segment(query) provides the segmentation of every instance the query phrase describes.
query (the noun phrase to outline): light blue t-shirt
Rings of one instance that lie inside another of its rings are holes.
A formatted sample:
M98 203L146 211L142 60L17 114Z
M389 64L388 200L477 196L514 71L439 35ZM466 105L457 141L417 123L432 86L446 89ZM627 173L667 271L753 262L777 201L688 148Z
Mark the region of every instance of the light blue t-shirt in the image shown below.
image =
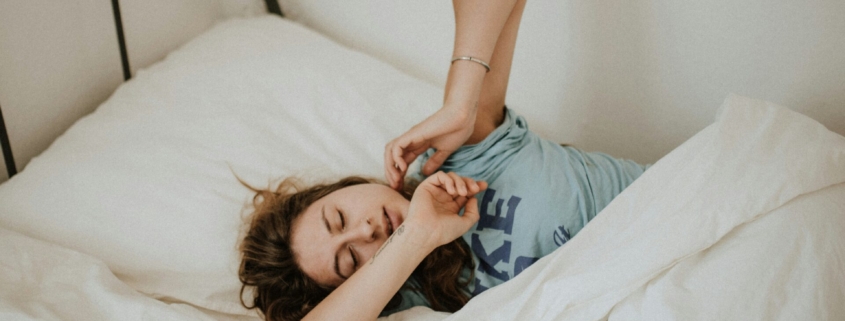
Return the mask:
M463 237L472 250L475 267L475 275L466 292L473 296L514 277L538 260L564 244L573 237L617 195L645 171L647 167L628 160L616 159L601 153L590 153L563 146L541 138L529 130L524 118L507 109L504 122L479 144L462 146L446 160L440 170L488 182L488 189L478 195L480 219ZM401 290L402 305L388 312L393 313L419 305L429 306L422 294L408 290ZM422 158L423 164L434 152L430 149Z

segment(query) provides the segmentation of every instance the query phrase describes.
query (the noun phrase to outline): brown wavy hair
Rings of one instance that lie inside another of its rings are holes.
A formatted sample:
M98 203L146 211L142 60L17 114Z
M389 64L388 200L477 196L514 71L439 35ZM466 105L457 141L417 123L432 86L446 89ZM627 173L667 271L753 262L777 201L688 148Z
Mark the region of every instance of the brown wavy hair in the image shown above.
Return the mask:
M259 309L268 321L283 320L299 320L330 294L333 289L319 284L305 274L296 262L295 256L290 246L290 237L294 220L317 200L345 187L361 184L374 183L385 184L377 180L354 176L329 184L320 184L302 189L296 179L290 178L281 182L275 190L257 189L240 182L257 193L253 198L253 210L248 231L240 245L242 257L238 275L242 285L240 293L242 305L248 309ZM464 268L474 269L469 247L460 237L455 240L437 248L425 258L411 275L419 283L419 288L402 287L423 293L433 310L455 312L464 306L471 298L465 290L473 276L466 279L459 278ZM401 194L410 200L418 183L408 180ZM398 306L402 302L398 292L384 309L389 310ZM244 299L244 293L248 286L253 288L252 306L247 305Z

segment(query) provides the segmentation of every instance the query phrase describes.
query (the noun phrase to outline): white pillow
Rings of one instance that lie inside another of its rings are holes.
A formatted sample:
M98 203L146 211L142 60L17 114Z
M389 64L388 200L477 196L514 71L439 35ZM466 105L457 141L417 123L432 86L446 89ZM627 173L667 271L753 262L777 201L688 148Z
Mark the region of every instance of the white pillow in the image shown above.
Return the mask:
M245 207L252 193L237 182L234 173L255 186L263 186L294 173L315 179L358 173L381 178L383 144L440 107L442 91L365 55L348 50L292 22L269 16L224 22L169 55L164 61L138 73L92 114L80 120L15 177L0 186L0 226L101 258L120 279L139 291L167 301L184 302L226 313L248 313L237 298L240 285L236 274L240 256L237 251Z

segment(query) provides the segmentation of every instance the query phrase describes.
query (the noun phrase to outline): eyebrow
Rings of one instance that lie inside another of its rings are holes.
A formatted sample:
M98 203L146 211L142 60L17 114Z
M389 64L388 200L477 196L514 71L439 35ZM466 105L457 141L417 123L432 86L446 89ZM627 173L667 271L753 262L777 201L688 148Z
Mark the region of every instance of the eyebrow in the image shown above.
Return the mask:
M342 279L347 279L347 277L343 276L340 271L339 265L339 261L337 253L335 253L334 260L334 270L337 275ZM325 210L325 204L322 208L322 219L326 227L327 231L331 234L331 230L330 225L326 217Z

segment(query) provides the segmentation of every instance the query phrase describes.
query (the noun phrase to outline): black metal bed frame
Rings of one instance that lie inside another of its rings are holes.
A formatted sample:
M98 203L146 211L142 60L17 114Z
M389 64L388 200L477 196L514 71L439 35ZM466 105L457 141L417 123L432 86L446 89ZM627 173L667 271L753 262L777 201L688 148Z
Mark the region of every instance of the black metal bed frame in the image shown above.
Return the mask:
M111 0L112 5L121 59L124 81L131 79L131 72L128 55L126 47L119 5L119 0ZM3 155L9 179L16 174L17 170L9 140L8 134L2 113L2 108L0 105L0 146ZM265 0L266 8L269 13L284 16L279 5L277 0Z

